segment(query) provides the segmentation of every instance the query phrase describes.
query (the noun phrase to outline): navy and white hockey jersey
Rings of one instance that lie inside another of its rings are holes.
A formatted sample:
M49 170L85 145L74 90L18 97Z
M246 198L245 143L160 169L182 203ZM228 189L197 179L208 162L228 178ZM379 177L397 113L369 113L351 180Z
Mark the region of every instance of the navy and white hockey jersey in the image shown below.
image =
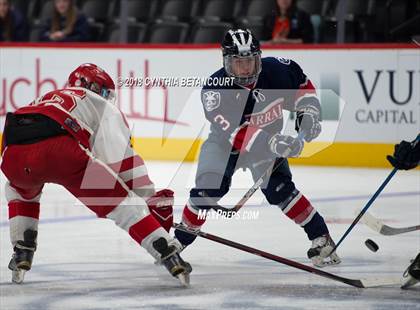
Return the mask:
M201 99L207 120L211 122L211 137L223 143L228 141L236 151L252 151L267 143L254 143L258 141L268 141L271 136L282 131L283 123L283 110L298 111L309 105L316 107L320 112L320 104L313 85L296 62L282 58L267 57L262 59L262 70L256 83L252 89L245 88L235 84L227 86L206 86L202 88ZM227 78L226 71L222 68L210 76L214 78Z

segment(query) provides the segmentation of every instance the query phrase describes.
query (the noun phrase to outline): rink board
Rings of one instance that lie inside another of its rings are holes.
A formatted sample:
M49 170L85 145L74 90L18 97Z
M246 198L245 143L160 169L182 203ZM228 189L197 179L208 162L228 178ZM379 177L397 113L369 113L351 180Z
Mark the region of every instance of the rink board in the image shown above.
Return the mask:
M117 89L119 107L127 115L133 134L135 148L145 159L187 161L195 160L201 144L208 132L208 126L200 102L200 87L194 84L197 79L207 77L222 65L219 46L212 45L122 45L80 45L31 44L27 45L11 44L0 47L0 126L3 127L6 112L14 110L31 102L35 97L53 89L62 88L65 84L68 73L81 63L92 62L102 66L122 86ZM384 156L392 152L394 144L403 139L412 140L420 130L420 49L414 45L329 45L274 47L263 47L263 57L291 58L300 64L304 71L316 86L323 106L323 132L316 142L307 145L305 150L309 155L291 162L298 164L379 167L389 166ZM284 114L289 134L293 133L293 120ZM172 85L152 85L152 79L173 83ZM190 80L190 84L180 85L181 81Z
M384 154L392 154L394 150L394 144L349 143L336 142L321 151L307 158L289 159L290 164L301 165L332 166L363 167L391 167ZM161 139L137 138L134 143L134 149L146 159L156 159L156 154L159 154L159 160L178 160L193 161L197 160L202 140L194 141L179 139L172 139L166 142L168 145L161 146ZM323 147L324 143L313 142L305 147L306 148L319 146Z

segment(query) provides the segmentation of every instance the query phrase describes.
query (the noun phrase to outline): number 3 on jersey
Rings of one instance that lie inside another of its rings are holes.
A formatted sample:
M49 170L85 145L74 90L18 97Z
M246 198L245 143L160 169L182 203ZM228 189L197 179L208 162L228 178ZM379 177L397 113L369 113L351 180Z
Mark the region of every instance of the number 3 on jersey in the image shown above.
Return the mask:
M230 126L230 122L225 119L221 114L219 114L215 116L214 120L215 122L220 124L222 129L226 131Z

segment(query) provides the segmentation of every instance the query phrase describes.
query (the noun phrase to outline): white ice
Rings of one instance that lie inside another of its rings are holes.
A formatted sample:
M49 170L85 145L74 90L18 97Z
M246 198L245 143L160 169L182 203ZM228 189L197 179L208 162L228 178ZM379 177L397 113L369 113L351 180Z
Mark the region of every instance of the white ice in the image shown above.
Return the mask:
M24 285L11 284L11 274L7 266L13 250L10 246L6 204L3 188L5 180L2 175L0 223L0 309L238 309L420 309L420 285L403 292L397 284L381 288L359 289L305 272L203 239L198 240L183 252L183 257L192 264L191 288L183 288L160 267L153 265L152 258L111 221L95 218L92 213L61 188L54 185L46 185L42 199L38 245L32 270L27 272ZM352 169L294 166L292 170L297 187L307 196L326 219L332 236L338 241L355 216L354 211L363 207L388 174L390 169ZM277 207L268 205L259 191L241 212L246 219L209 219L203 228L205 231L307 264L306 252L310 245L303 230L285 217ZM356 226L337 251L343 260L341 266L327 267L325 271L351 278L374 277L399 277L420 249L420 231L389 237L380 235L361 224ZM389 225L400 227L420 224L420 175L418 171L399 171L370 209L371 213ZM183 165L161 162L150 162L148 166L151 177L160 188L171 186L177 193L175 216L176 221L180 220L182 207L187 198L188 190L193 184L194 164ZM249 172L239 171L234 178L232 191L222 201L226 204L234 204L252 183ZM379 251L373 254L363 243L369 237L379 245Z

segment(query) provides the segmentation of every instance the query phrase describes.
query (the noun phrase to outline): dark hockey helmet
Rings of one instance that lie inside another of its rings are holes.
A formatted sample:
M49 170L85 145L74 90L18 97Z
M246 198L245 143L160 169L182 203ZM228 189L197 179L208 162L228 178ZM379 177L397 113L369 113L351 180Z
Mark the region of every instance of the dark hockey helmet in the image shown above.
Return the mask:
M224 68L228 76L234 77L234 82L239 85L244 86L250 85L256 81L261 71L261 53L259 41L253 36L249 29L231 29L226 33L222 43L223 61Z
M85 63L76 68L73 72L69 75L67 84L71 87L80 87L88 89L98 94L104 98L110 100L114 100L115 96L115 85L112 79L103 69L98 66L94 64L89 63Z

